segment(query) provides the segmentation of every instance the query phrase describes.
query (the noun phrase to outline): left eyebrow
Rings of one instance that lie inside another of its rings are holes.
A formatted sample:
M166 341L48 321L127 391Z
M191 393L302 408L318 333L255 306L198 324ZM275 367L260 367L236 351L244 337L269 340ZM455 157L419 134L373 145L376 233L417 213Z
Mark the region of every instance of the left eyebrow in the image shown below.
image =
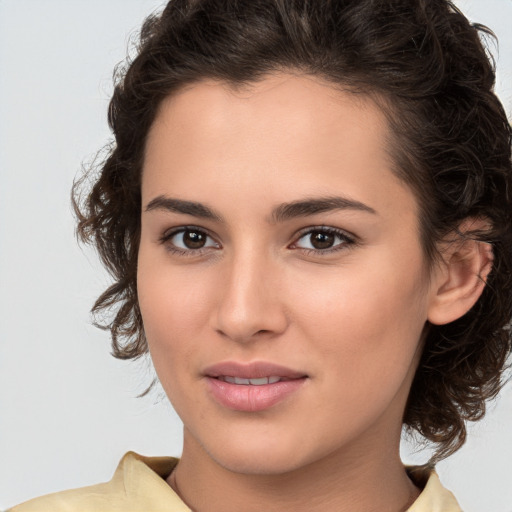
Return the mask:
M348 209L361 211L376 215L378 214L373 208L363 203L351 199L338 196L330 196L332 197L310 198L281 204L273 210L270 219L270 223L277 223L299 217L304 217L320 213L337 210L346 210Z

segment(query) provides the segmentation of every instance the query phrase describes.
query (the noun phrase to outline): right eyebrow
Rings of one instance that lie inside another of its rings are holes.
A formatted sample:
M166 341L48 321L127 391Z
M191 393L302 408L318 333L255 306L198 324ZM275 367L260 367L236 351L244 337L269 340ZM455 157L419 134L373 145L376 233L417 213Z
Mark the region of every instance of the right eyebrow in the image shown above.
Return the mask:
M162 210L194 216L200 218L208 219L223 222L222 216L213 210L201 203L172 198L161 195L151 200L146 206L145 211Z

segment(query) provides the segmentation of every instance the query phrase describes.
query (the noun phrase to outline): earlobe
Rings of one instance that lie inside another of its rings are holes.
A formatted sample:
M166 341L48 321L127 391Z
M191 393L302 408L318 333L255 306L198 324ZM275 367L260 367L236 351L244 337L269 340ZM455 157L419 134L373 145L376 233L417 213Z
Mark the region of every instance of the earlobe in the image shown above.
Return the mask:
M482 220L468 219L461 226L457 235L457 239L449 242L444 242L445 246L442 250L442 260L434 273L432 284L432 295L428 313L428 319L431 324L441 325L449 323L461 317L470 310L479 298L484 288L493 263L493 254L491 244L476 240L467 235L470 231L480 230L488 230L489 226L487 222Z

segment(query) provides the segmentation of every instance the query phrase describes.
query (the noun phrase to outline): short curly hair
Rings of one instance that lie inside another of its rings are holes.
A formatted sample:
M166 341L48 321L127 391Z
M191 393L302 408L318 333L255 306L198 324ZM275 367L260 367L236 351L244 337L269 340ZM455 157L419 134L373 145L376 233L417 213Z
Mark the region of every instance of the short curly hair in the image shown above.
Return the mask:
M162 100L185 85L210 77L237 87L253 83L273 72L285 70L316 76L355 94L371 96L387 115L391 129L395 173L413 189L420 207L421 241L428 263L437 260L436 244L469 217L487 219L490 229L469 234L492 245L494 261L483 295L465 316L447 325L430 325L403 419L405 425L437 444L436 461L460 448L466 437L465 421L479 419L485 412L485 401L499 392L511 347L512 287L512 173L511 150L512 131L503 108L493 91L495 79L494 63L485 43L494 36L488 28L472 23L448 0L171 0L160 14L149 16L143 25L135 57L116 73L115 90L109 107L109 123L115 138L100 163L92 164L74 185L73 194L80 240L94 244L115 282L97 299L92 312L104 315L102 326L111 331L113 355L121 359L136 358L148 352L137 296L136 278L141 208L140 185L146 138Z

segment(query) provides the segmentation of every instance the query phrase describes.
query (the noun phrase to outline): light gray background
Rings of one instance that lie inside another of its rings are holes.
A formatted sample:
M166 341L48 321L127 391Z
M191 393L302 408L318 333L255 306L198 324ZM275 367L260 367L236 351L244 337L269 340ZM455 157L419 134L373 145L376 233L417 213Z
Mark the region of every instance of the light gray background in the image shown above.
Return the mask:
M131 449L147 455L181 454L181 426L177 416L157 392L141 399L134 398L152 378L149 364L120 362L109 356L109 336L91 326L88 311L95 297L110 282L91 251L76 246L68 192L82 161L92 157L108 138L106 111L111 89L112 67L125 56L129 38L145 16L162 5L161 0L0 0L0 509L41 494L109 480L122 454ZM512 512L512 385L508 385L483 422L471 428L469 440L460 452L438 466L443 482L454 491L466 512ZM512 115L512 0L460 0L456 2L471 19L488 24L500 37L498 90L508 111ZM403 443L405 461L425 461L427 452L412 454L410 445Z

